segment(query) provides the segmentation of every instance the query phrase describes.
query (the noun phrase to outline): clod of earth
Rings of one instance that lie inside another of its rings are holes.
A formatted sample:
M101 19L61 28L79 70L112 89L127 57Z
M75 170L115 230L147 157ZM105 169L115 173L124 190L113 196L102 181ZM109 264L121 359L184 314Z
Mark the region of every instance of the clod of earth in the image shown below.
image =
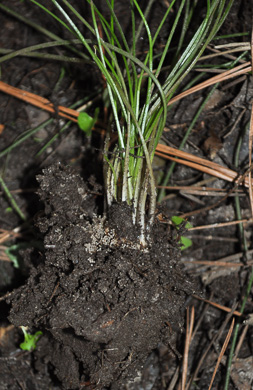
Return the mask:
M11 298L12 307L9 318L13 324L37 328L43 332L44 349L39 348L34 352L40 360L54 368L54 373L60 381L63 389L79 389L81 383L95 384L96 389L118 389L131 388L131 383L139 381L144 363L151 352L161 343L170 344L172 334L183 328L183 308L186 295L192 293L193 285L183 272L180 262L180 251L178 242L172 237L177 233L168 230L168 226L157 222L153 226L150 236L149 246L144 249L140 247L138 237L138 228L132 224L130 207L125 204L112 204L106 219L98 215L94 196L78 174L74 173L71 169L55 165L44 170L44 174L38 177L40 184L39 194L45 205L45 214L38 222L39 227L44 236L45 254L37 268L33 268L26 284L18 289Z

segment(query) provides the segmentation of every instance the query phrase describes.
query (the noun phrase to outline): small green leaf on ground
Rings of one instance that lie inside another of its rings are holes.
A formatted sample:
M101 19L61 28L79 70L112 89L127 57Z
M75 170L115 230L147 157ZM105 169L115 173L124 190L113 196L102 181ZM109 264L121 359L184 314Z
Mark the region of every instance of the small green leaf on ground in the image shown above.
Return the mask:
M30 351L34 350L36 347L36 345L40 337L43 333L41 331L37 331L34 335L28 333L23 325L21 328L24 334L24 342L20 344L20 348L23 350Z
M173 216L171 219L173 223L177 226L178 226L182 223L185 222L185 219L182 218L178 216ZM192 228L192 226L190 222L187 222L185 226L187 229Z
M181 225L183 222L187 222L186 223L185 227L188 229L193 227L192 226L191 223L184 221L186 220L178 216L173 216L171 219L174 224L178 230L180 224ZM181 250L184 250L192 246L192 240L184 236L181 236L180 239L181 246Z
M85 132L88 136L91 134L91 130L94 124L94 119L85 112L81 112L78 117L78 125L81 130Z
M181 248L181 250L184 250L190 247L191 245L192 247L192 240L186 237L182 236L181 235L180 241L182 245Z

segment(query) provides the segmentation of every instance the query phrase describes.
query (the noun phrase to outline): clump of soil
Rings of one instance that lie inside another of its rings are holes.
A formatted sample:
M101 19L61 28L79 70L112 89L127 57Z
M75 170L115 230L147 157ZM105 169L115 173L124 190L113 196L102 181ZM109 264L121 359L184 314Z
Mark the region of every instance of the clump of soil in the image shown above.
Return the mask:
M180 250L173 231L168 230L168 225L155 222L151 232L148 248L141 248L138 240L139 230L131 224L131 209L125 204L113 204L107 218L98 215L95 195L81 177L70 169L55 165L45 170L38 178L40 185L39 197L45 204L45 214L37 223L44 236L45 252L38 267L33 267L27 283L16 291L11 298L12 307L9 319L12 323L42 330L45 334L42 338L43 348L36 351L38 364L42 363L52 368L63 389L78 389L82 386L94 385L99 389L117 389L130 388L131 384L140 380L142 369L148 355L161 343L170 344L172 334L182 329L183 322L181 309L184 305L186 295L192 293L193 285L186 277L180 265Z

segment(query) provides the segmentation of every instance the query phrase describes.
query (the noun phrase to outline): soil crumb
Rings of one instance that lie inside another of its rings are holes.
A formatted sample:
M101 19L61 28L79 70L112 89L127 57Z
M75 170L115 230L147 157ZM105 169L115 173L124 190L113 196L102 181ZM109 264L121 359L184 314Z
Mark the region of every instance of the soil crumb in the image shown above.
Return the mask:
M45 251L41 256L40 265L31 269L31 274L25 285L16 290L10 299L12 306L9 319L13 324L27 326L31 329L35 328L43 331L42 343L45 347L35 350L37 365L44 364L48 366L61 385L61 389L79 389L83 387L114 390L129 389L140 380L144 364L151 352L161 343L169 345L174 334L183 328L184 303L187 295L193 293L193 284L185 275L180 264L180 249L173 230L169 230L167 225L156 222L151 231L149 245L146 249L141 249L138 242L138 229L131 224L130 209L126 204L114 204L107 218L97 215L95 196L77 173L60 165L54 165L44 170L38 178L40 185L39 195L45 206L45 214L36 222L44 236Z

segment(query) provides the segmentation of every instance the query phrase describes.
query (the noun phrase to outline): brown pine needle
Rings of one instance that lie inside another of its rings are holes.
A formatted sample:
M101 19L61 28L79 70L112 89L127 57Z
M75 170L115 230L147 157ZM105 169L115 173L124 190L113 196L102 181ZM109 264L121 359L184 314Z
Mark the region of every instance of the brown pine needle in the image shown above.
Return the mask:
M226 256L214 261L210 260L187 261L183 261L184 263L193 264L197 264L211 266L226 266L227 264L231 267L243 266L249 266L253 261L253 260L248 261L246 265L243 262L244 253L243 252L239 252L232 255ZM248 250L247 255L252 257L253 253L253 249L249 249L251 250Z
M227 226L236 225L242 223L253 223L253 219L251 218L250 220L246 219L233 221L221 223L217 223L206 225L198 226L187 229L190 231L197 230L209 229L214 228L219 228Z
M192 185L194 186L157 186L157 188L161 188L174 191L177 190L181 191L185 193L194 194L202 196L221 196L226 195L228 191L226 189L214 188L215 187L198 186ZM244 190L236 190L232 195L245 195L243 191Z
M180 215L180 217L184 219L184 218L192 216L197 214L206 212L212 209L217 207L219 205L225 200L226 200L229 195L235 191L236 188L248 179L248 173L251 168L248 168L244 173L242 176L239 176L234 185L234 188L233 188L223 197L213 204L194 211L190 212Z
M249 168L253 167L252 166L252 151L253 131L253 104L252 102L251 111L250 125L249 132ZM249 193L251 209L251 214L253 217L253 201L252 182L252 168L251 170L250 168L248 177L249 185ZM252 25L251 38L250 46L251 52L251 60L252 70L253 68L253 27Z
M194 321L194 316L195 312L194 311L194 307L192 307L191 311L191 315L189 319L189 307L187 307L187 316L186 333L185 344L183 360L182 380L182 384L181 389L184 390L185 390L186 382L187 378L188 364L188 360L190 345L192 337Z
M240 180L241 176L238 176L237 172L213 162L196 156L192 154L185 152L179 150L162 144L158 144L156 150L156 155L169 159L206 173L230 182L236 182ZM244 183L248 188L248 178L244 178ZM171 156L171 155L185 159L186 160L179 159Z
M249 167L252 167L252 151L253 133L253 105L252 103L251 110L250 126L249 131ZM251 170L250 168L248 177L249 187L249 194L251 209L251 215L253 218L253 199L252 180L252 168ZM253 56L253 53L252 54Z
M52 113L55 113L55 106L48 99L44 98L32 93L11 86L1 81L0 82L0 91L4 92L10 95L22 100L35 106L43 109ZM77 118L79 114L79 112L75 110L62 106L58 106L57 109L59 115L72 121L77 122Z
M0 244L2 244L7 241L15 237L16 238L20 236L20 227L18 227L10 231L2 229L0 229Z
M0 135L3 133L5 126L6 125L0 124Z
M189 390L194 380L196 380L198 374L200 369L202 366L212 346L219 341L219 340L227 325L234 313L234 309L236 308L237 304L234 304L232 309L227 315L224 321L219 329L217 333L215 333L206 349L204 350L202 355L194 371L188 384L187 385L186 390Z
M253 265L253 261L249 261L248 260L247 265L240 263L233 263L218 261L198 260L200 261L183 261L183 263L188 264L206 265L208 267L212 267L210 266L217 267L225 267L229 268L238 267L249 267L252 263Z
M170 105L193 93L210 86L219 82L221 82L240 75L245 74L251 71L253 66L250 61L249 61L232 69L222 73L207 80L187 90L176 96L169 101L168 105Z
M0 249L0 261L11 262L10 258L9 258L5 252Z
M14 325L9 325L5 327L0 327L0 346L3 346L5 343L8 336L8 333L15 328Z
M236 347L234 354L233 360L234 362L236 361L241 348L244 340L246 336L247 332L249 328L249 325L247 325L243 327L241 335Z
M173 376L167 389L165 390L174 390L175 387L179 377L179 372L180 366L178 365Z
M227 307L214 302L208 300L200 297L194 294L192 296L197 299L209 304L213 306L226 312L231 313L233 311L234 316L235 315L240 317L242 314L238 311L234 311L233 310Z
M234 319L233 317L232 322L225 340L218 358L210 384L208 390L211 390L213 382L215 378L218 368L226 350L230 339L231 337L234 326L235 318Z

